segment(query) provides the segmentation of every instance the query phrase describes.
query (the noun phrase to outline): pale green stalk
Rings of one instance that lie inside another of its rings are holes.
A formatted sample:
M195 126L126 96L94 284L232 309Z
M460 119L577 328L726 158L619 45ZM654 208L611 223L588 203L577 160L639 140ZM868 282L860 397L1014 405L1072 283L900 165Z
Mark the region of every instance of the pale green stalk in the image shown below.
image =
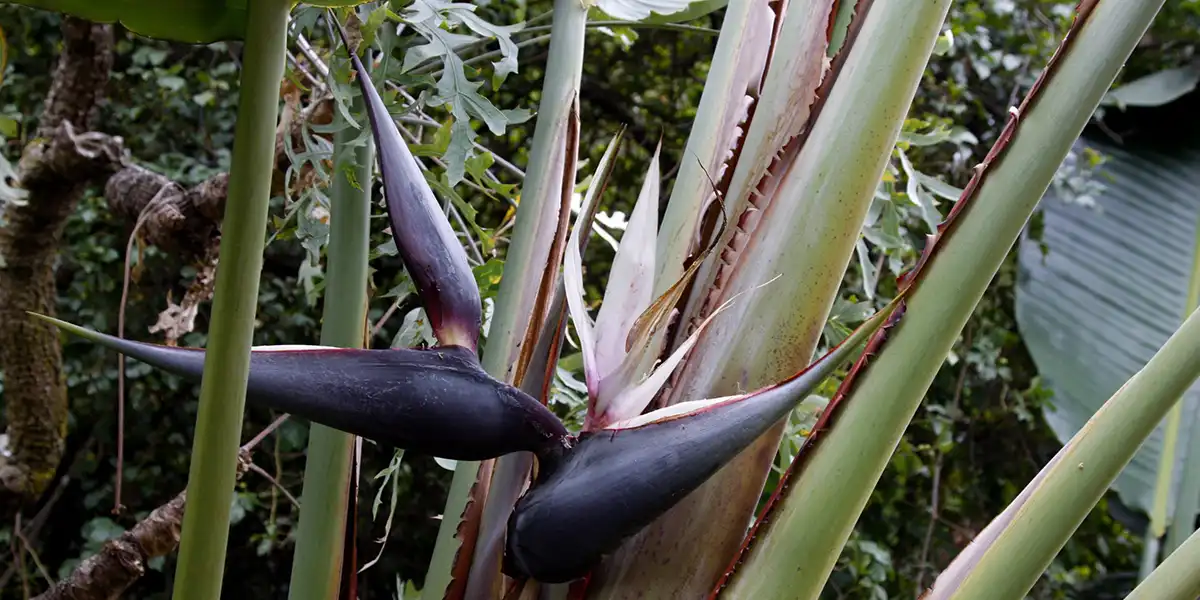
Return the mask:
M1184 467L1172 517L1166 540L1166 554L1170 554L1186 540L1190 538L1194 528L1195 519L1200 506L1200 413L1197 413L1191 429ZM1200 306L1200 222L1198 222L1193 253L1193 266L1189 282L1187 308L1189 312ZM1173 410L1177 410L1184 404L1180 402Z
M185 513L173 597L178 600L217 600L220 596L245 398L265 235L279 101L279 83L283 75L287 23L291 0L255 0L249 6L237 118L227 201L222 225L221 262L217 271L211 321L188 482L188 509Z
M1168 505L1171 498L1173 473L1178 445L1179 430L1182 419L1182 403L1176 403L1170 410L1167 416L1163 442L1156 477L1153 505L1149 516L1150 520L1144 536L1145 540L1139 578L1144 579L1153 569L1156 564L1162 538L1166 532L1168 523L1167 513L1169 509Z
M1166 538L1166 551L1168 555L1176 550L1182 542L1190 537L1195 528L1194 525L1197 514L1200 510L1200 453L1200 415L1196 416L1193 423L1188 445L1188 452L1172 519Z
M1139 567L1138 577L1139 581L1143 580L1153 572L1157 564L1157 560L1162 546L1162 538L1153 535L1153 521L1147 527L1143 541L1143 549Z
M876 0L805 144L790 168L778 167L774 175L782 180L752 236L755 242L745 250L723 291L723 299L771 281L761 293L740 297L711 323L682 371L671 402L722 396L768 385L801 369L809 362L853 252L862 224L950 5L950 0L915 3L904 0ZM743 539L778 447L786 420L782 420L752 446L615 554L606 564L606 575L594 583L596 598L628 598L651 589L653 597L702 597L725 570ZM786 139L759 120L771 106L788 115L791 109L778 103L760 105L749 139L768 145ZM773 71L783 58L775 57L768 84L790 85L789 70ZM756 146L744 148L742 157L775 155ZM785 35L800 37L785 21ZM819 35L825 36L825 20L820 20ZM738 164L738 173L753 165Z
M366 323L369 237L370 195L374 156L374 141L367 135L364 143L354 148L346 146L362 133L338 111L336 119L342 128L335 133L333 150L335 163L330 201L330 227L320 345L353 348L363 348ZM328 600L337 596L341 577L351 475L351 462L355 436L313 422L310 429L295 551L288 596L293 600ZM358 94L352 106L355 113L363 111L363 98Z
M505 258L504 272L483 354L483 367L500 380L510 380L518 344L524 337L557 225L565 159L566 125L573 104L578 101L588 9L578 0L555 0L552 27L553 32L531 150L512 239ZM451 568L464 540L457 538L457 531L478 475L480 463L460 461L455 471L433 555L427 572L424 592L427 597L440 597L451 581ZM494 507L488 514L495 515L506 507ZM501 459L498 468L503 470L509 461Z
M1041 91L1038 100L1028 110L1005 152L993 165L969 205L926 269L922 281L909 299L907 312L880 352L857 381L836 422L801 472L793 475L788 496L771 516L726 595L731 598L817 598L882 472L942 363L1073 143L1163 0L1101 0Z
M1125 600L1194 600L1200 596L1200 536L1193 534L1127 596Z
M1182 417L1183 402L1177 402L1171 409L1167 419L1156 479L1154 501L1144 539L1143 553L1139 573L1139 580L1144 579L1154 570L1168 525L1172 525L1172 534L1166 549L1167 554L1191 533L1196 504L1184 501L1182 485L1178 496L1173 496L1172 482L1177 459L1179 433ZM1200 230L1195 239L1193 260L1184 314L1184 318L1195 310L1200 283ZM1175 531L1174 525L1189 509L1193 514L1182 524L1181 531ZM1175 518L1169 522L1167 515L1171 499L1175 500ZM1200 477L1193 475L1191 485L1200 484ZM1185 468L1185 478L1189 470Z
M1019 598L1025 595L1146 438L1200 373L1200 312L1194 312L1146 365L1117 392L1068 443L1055 463L1017 511L1011 523L986 547L951 598L981 600Z

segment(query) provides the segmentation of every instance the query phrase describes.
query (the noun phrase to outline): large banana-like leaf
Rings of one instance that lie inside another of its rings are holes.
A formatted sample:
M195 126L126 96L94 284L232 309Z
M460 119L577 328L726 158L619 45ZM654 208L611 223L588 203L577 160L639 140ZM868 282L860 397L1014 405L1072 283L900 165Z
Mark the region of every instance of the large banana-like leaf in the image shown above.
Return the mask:
M1171 334L1185 314L1200 208L1200 149L1124 148L1097 140L1088 144L1108 157L1099 174L1107 189L1097 195L1094 207L1049 196L1041 202L1044 218L1042 240L1049 253L1043 256L1041 243L1027 236L1021 243L1015 312L1022 337L1044 381L1053 391L1052 406L1045 411L1047 422L1064 443L1077 433L1108 398L1138 371ZM1159 426L1113 484L1124 503L1150 514L1154 503L1156 475L1164 445L1165 423ZM1200 398L1200 390L1194 387L1187 393L1178 435L1173 481L1179 481Z

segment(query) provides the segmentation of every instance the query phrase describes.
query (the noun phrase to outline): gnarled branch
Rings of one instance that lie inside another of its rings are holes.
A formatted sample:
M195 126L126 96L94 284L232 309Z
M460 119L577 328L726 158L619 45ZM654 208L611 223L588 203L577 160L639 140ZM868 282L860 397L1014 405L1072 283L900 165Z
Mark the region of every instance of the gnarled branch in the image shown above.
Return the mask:
M37 498L52 479L63 453L67 416L67 392L63 374L58 331L27 318L25 310L54 315L56 296L53 275L63 228L87 185L114 172L121 165L121 139L98 134L76 132L89 130L99 100L103 95L112 63L113 36L111 27L68 17L62 22L63 52L57 64L34 141L25 148L18 167L19 184L28 192L27 203L5 207L6 226L0 229L0 256L4 258L0 273L0 366L5 378L5 408L10 446L0 461L0 492L9 503L22 504Z
M70 575L39 596L34 600L115 600L143 575L149 560L165 556L174 551L178 544L186 502L186 490L183 490L168 502L158 507L145 518L120 536L105 543L99 552L80 563ZM239 457L237 475L239 480L250 466L249 450L244 448Z

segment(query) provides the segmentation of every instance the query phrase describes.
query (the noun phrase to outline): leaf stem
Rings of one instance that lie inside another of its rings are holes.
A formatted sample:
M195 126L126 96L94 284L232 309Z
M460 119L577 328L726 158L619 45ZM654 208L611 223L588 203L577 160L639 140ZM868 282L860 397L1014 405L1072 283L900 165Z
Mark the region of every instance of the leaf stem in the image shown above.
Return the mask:
M363 347L367 304L367 273L369 246L370 184L373 171L374 145L370 137L354 148L348 148L358 138L358 132L339 111L336 118L342 128L335 133L333 152L335 162L330 200L330 229L321 339L321 345L355 348ZM342 573L342 542L345 534L351 475L351 462L355 436L314 423L310 431L296 545L288 597L294 600L324 600L336 596ZM362 95L356 95L350 108L357 114L363 110Z
M181 543L173 596L178 600L217 600L220 596L245 397L266 227L279 99L279 84L283 75L290 0L260 0L250 3L233 156L221 241L221 267L217 270L212 317L189 475L189 506L182 523Z
M704 27L674 23L654 23L613 20L588 22L586 28L603 27L624 27L632 29L657 29L682 32L697 33L714 36L719 34L718 30ZM415 75L433 72L435 78L439 76L442 70L437 66L443 64L439 57L433 57L413 68L410 72ZM473 65L487 59L503 55L501 50L494 50L464 60L464 64ZM549 41L549 35L540 35L536 37L524 40L516 44L519 49L530 45L543 43ZM458 53L487 45L491 38L487 38L458 47ZM515 33L520 34L527 34L549 32L553 25L546 25L527 28Z

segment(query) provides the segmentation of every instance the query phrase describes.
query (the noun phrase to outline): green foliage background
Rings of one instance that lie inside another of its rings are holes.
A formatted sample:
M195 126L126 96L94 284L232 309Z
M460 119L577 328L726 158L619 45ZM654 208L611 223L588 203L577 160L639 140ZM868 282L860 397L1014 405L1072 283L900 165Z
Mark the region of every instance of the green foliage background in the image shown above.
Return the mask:
M1042 388L1017 333L1012 310L1014 263L1008 261L948 359L874 495L829 585L829 598L912 598L1016 494L1059 446L1039 415L1050 394ZM64 347L72 408L67 457L60 474L70 476L34 544L51 577L63 577L78 561L185 487L197 388L137 363L128 363L124 514L110 515L115 467L116 358L94 346L72 341ZM955 2L949 25L955 50L932 59L905 131L926 131L941 126L955 133L948 142L907 149L916 169L961 186L1060 39L1074 1L992 0ZM663 136L663 177L668 187L680 162L716 37L711 32L652 29L589 29L582 88L582 153L594 166L610 136L622 123L630 126L604 211L629 211L657 137ZM239 46L233 43L187 46L147 40L118 29L117 57L98 129L123 137L135 160L183 183L192 185L228 167L235 112ZM92 189L70 222L58 272L60 317L102 331L114 332L121 291L124 246L133 224L109 213L100 189ZM316 343L318 332L320 275L308 255L322 251L320 224L301 213L289 223L284 198L275 198L272 209L282 233L267 248L255 343ZM236 491L227 579L239 597L284 598L297 512L269 481L250 473ZM361 576L362 598L393 598L399 582L421 578L430 555L450 472L427 457L407 455L393 475L399 495L383 558ZM1095 509L1034 592L1036 598L1118 598L1133 584L1140 547L1138 523L1109 502ZM35 123L58 50L58 16L4 5L0 24L7 37L9 60L0 92L0 113L21 126L5 128L4 156L15 160ZM127 335L143 339L170 294L177 300L196 272L163 252L148 248L128 302ZM1170 2L1122 77L1128 79L1192 59L1200 2ZM873 245L870 259L886 265L879 286L890 286L893 273L912 263L929 227L899 182L890 188L898 216L891 245ZM546 53L544 42L521 47L518 68L495 90L489 82L478 90L500 109L536 109ZM291 420L253 454L258 464L298 497L307 426ZM373 323L393 303L388 291L403 287L403 276L380 225L375 228ZM532 139L532 120L495 134L476 122L478 142L521 167ZM483 231L493 234L511 208L501 193L483 194L462 183L455 187ZM477 12L484 21L504 26L549 10L548 0L480 2ZM32 565L17 573L10 553L0 559L4 597L20 597L23 578L36 590L44 586ZM360 510L360 556L373 557L384 534L387 500L376 519ZM160 563L127 594L129 598L167 598L170 584ZM372 343L386 346L396 336L417 339L421 333L402 323L414 304L407 299ZM853 262L839 314L850 316L865 294L861 273ZM364 480L388 466L392 450L366 445ZM613 250L599 243L588 245L588 273L605 273ZM275 415L254 408L247 413L245 439L262 429ZM378 477L363 482L363 508L390 481ZM207 304L183 345L203 345ZM435 88L432 77L400 80L413 95ZM712 29L720 27L720 10L689 24ZM498 261L476 270L484 284L494 283ZM576 406L566 385L556 406L567 414ZM415 42L397 39L393 56L400 60ZM596 302L604 280L590 274L589 293ZM0 524L0 541L11 542L12 523ZM502 184L520 183L501 169L494 170ZM490 81L493 68L483 63L479 81ZM423 141L436 145L436 130L427 127ZM446 122L444 106L429 113Z

